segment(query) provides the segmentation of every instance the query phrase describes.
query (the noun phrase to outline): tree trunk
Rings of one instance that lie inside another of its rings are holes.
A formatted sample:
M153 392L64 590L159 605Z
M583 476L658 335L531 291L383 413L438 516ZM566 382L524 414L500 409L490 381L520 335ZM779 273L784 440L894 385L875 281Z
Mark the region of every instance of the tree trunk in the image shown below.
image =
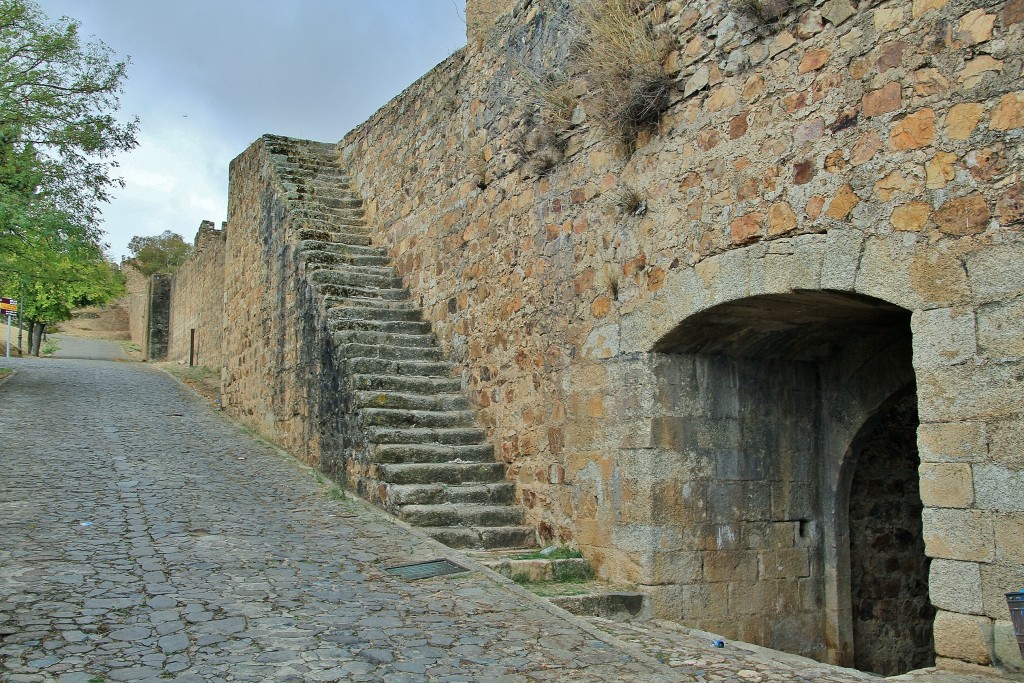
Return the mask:
M20 345L20 338L19 341L19 347L22 356L31 355L32 338L35 322L34 320L25 320L26 328L27 348Z
M35 323L32 330L31 345L31 355L38 357L40 354L40 348L43 334L46 326L45 323Z

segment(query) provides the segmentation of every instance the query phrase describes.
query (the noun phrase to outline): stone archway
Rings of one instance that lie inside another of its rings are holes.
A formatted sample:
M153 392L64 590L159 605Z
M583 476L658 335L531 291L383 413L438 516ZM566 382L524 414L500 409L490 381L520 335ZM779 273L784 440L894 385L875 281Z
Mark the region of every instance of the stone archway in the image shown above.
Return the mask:
M930 561L926 556L922 528L920 489L918 475L919 463L916 439L918 423L916 390L911 385L892 397L865 423L851 444L843 468L840 496L848 501L851 619L854 667L889 677L934 664L933 621L936 612L929 599L928 580Z
M697 463L687 483L692 496L705 502L695 521L709 532L696 540L701 549L708 619L691 613L683 619L729 636L828 661L853 664L855 648L851 606L847 508L839 504L844 458L857 432L890 396L913 382L909 312L884 301L846 292L800 290L741 298L714 306L686 319L654 345L663 387L657 393L676 396L667 411L681 420L684 439L678 446L684 459Z

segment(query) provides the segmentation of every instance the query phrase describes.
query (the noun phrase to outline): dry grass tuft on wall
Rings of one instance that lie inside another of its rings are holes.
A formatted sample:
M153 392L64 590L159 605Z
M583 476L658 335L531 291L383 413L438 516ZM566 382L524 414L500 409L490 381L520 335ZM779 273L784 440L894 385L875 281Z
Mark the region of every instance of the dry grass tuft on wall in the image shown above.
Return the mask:
M607 130L617 132L631 149L640 131L655 129L661 116L669 106L673 78L665 72L664 63L670 49L670 43L656 36L650 24L640 15L638 3L633 0L606 0L595 3L581 3L579 14L577 58L589 84L593 114Z

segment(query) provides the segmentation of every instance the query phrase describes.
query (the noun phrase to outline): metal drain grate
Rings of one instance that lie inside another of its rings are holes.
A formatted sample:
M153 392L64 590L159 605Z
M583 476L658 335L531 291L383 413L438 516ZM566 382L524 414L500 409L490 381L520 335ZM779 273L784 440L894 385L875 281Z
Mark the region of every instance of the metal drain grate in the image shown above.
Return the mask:
M384 568L388 572L410 580L416 580L465 572L469 570L446 559L442 559Z

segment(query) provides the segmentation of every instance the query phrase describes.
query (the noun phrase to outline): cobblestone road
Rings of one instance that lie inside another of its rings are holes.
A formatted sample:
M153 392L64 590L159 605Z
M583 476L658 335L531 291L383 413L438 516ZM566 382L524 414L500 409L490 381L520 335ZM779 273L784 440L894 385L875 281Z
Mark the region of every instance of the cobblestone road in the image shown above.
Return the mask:
M328 487L276 451L251 438L161 372L139 364L50 359L7 362L19 372L0 388L0 417L4 430L0 502L0 674L10 681L328 681L683 680L657 663L613 645L479 572L411 582L386 574L382 567L439 557L439 546L360 503L334 499Z
M711 650L706 638L670 624L630 625L567 617L518 588L479 571L412 582L387 574L383 567L442 557L449 551L358 501L347 500L285 455L251 437L162 372L145 365L83 360L6 360L18 372L0 387L0 420L5 438L0 453L0 681L60 681L71 683L110 681L750 681L864 681L864 674L740 648Z

